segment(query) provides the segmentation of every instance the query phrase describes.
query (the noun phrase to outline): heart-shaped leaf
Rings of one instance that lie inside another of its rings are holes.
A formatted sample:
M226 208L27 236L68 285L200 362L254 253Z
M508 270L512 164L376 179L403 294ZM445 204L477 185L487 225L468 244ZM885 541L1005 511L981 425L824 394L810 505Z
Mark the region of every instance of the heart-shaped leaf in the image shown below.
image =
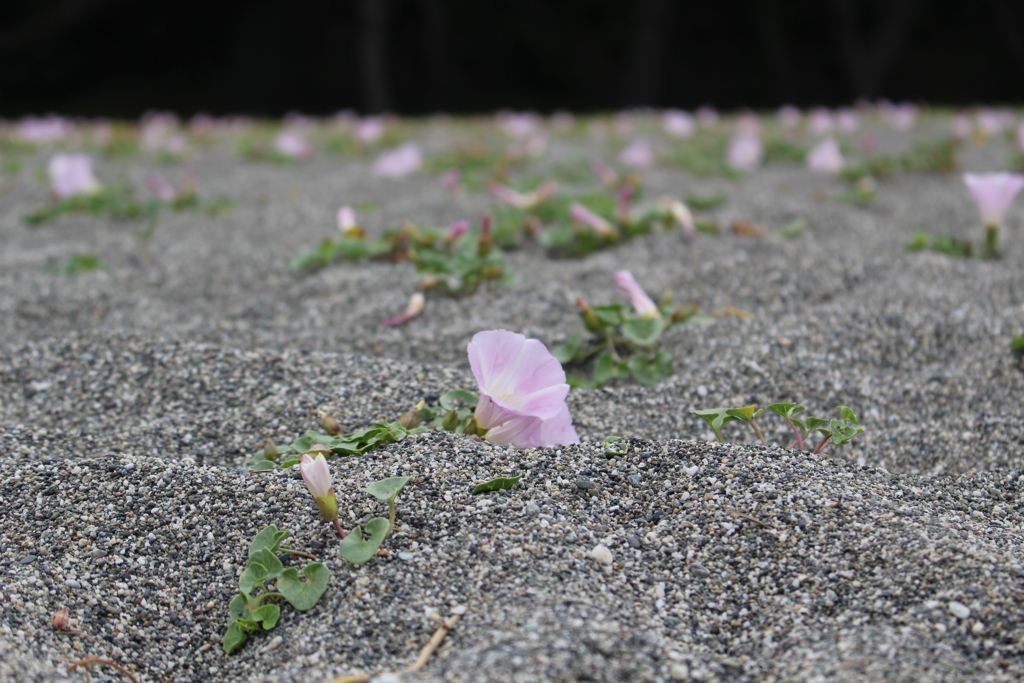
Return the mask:
M574 360L582 345L586 336L583 331L578 331L568 337L564 343L551 350L552 355L563 365Z
M390 525L387 518L378 517L370 520L366 525L366 531L368 535L365 539L361 528L357 526L339 543L339 552L342 558L353 564L361 564L371 559L380 547L385 538Z
M622 326L622 334L628 340L640 346L647 347L656 343L659 339L665 327L664 320L659 317L650 317L631 321Z
M767 410L783 417L789 418L805 409L805 407L790 403L776 403L767 406Z
M763 410L756 410L756 405L752 405L741 408L727 410L727 414L749 423L755 418L763 412Z
M451 390L442 395L438 400L440 405L443 410L451 410L457 407L455 404L458 400L475 406L479 399L478 395L466 390Z
M641 354L633 355L628 362L628 368L633 377L640 383L646 386L652 386L671 376L673 372L673 362L671 357L666 351L662 350L657 353L653 359L649 360Z
M623 378L628 376L628 367L625 362L617 361L614 359L611 353L606 351L599 355L595 362L594 373L594 382L599 386L615 379Z
M303 570L303 574L301 578L296 568L290 567L282 571L276 582L277 588L294 608L300 611L310 610L317 602L326 590L330 577L330 571L321 563L315 562L307 565Z
M714 409L691 410L690 412L702 418L714 431L720 443L724 441L721 430L724 425L730 422L739 420L737 418L728 414L728 409L724 408L712 408Z
M276 468L277 464L269 460L253 458L245 463L245 465L251 472L259 472L272 470Z
M242 573L239 578L239 587L242 593L247 596L251 596L254 590L262 585L268 577L268 573L265 567L258 562L250 561Z
M594 306L593 309L599 320L607 326L614 327L620 325L624 320L625 306L621 304Z
M263 629L268 630L274 628L280 616L280 609L277 605L271 604L265 604L258 608L252 612L252 620L255 622L262 622Z
M243 645L247 639L247 631L236 621L233 620L223 638L222 645L225 653L230 654Z
M250 557L246 567L252 564L257 563L262 566L266 574L264 580L271 580L277 576L283 568L282 562L275 554L264 548L259 550Z
M248 609L250 601L249 597L243 593L237 593L232 599L229 605L229 614L232 621L242 617L248 614Z
M508 490L515 486L521 479L523 475L519 475L509 478L495 478L487 482L476 485L471 493L477 494L501 490Z
M266 549L273 553L279 551L280 543L290 535L290 532L285 530L278 530L275 525L269 525L260 531L253 539L249 547L248 556L251 557L257 552L262 549Z
M370 483L367 487L360 490L375 497L381 501L386 502L394 499L401 490L411 481L411 477L393 477Z
M857 418L854 412L849 407L843 406L838 406L838 411L843 419L851 423L855 424L859 424L859 420Z

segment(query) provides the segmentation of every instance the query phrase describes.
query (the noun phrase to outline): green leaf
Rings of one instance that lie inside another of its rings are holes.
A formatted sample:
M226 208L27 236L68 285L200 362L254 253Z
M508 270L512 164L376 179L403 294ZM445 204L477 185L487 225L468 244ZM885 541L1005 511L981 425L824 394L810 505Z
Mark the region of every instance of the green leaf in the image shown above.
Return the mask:
M719 441L724 442L721 430L724 425L733 421L738 421L738 418L728 414L729 409L723 408L712 408L714 409L690 410L690 412L702 418L714 431Z
M274 525L269 525L260 531L252 540L249 547L248 556L251 557L261 549L265 549L273 553L278 551L283 540L290 536L290 532L285 530L280 530Z
M762 410L756 410L756 405L751 405L743 408L731 409L727 409L727 415L735 417L743 421L750 423L759 415L764 411Z
M690 208L697 211L708 210L718 208L724 205L728 202L728 195L724 193L719 193L710 195L687 195L685 198L685 204Z
M366 525L366 530L369 536L364 539L361 527L356 526L339 544L339 552L342 558L353 564L363 564L373 557L383 542L390 525L388 518L377 517L370 520Z
M280 609L277 605L271 604L265 604L258 608L252 612L252 620L256 622L262 622L263 629L268 630L274 628L280 617Z
M767 406L767 410L785 418L790 418L794 415L805 410L805 407L791 403L776 403Z
M665 324L663 319L659 317L651 317L631 321L623 325L621 329L623 336L628 340L640 346L650 346L657 342L665 328Z
M552 355L563 365L574 360L582 345L586 337L585 331L578 331L568 337L564 343L551 350Z
M615 361L611 353L606 351L599 355L595 362L594 373L594 382L599 386L604 384L612 380L622 378L628 376L628 367L625 362Z
M641 354L635 355L629 359L628 364L629 371L638 382L646 386L652 386L673 375L673 360L666 350L660 350L653 359L649 360Z
M926 250L930 245L931 240L929 234L925 232L915 232L912 237L911 241L904 246L905 251L917 252Z
M275 578L283 568L281 560L272 552L264 548L259 550L250 557L247 563L247 567L251 564L257 564L261 565L266 573L265 581Z
M232 599L229 605L229 614L232 621L236 620L248 614L249 610L249 597L243 593L237 593Z
M624 305L620 304L615 304L611 305L594 306L593 310L601 322L608 326L618 326L624 322L626 309Z
M808 417L806 420L806 427L809 432L829 424L828 420L818 418Z
M373 482L361 490L375 497L382 502L387 502L394 499L401 490L411 481L411 477L393 477Z
M628 453L629 444L623 437L611 436L603 440L602 445L603 446L605 455L609 457L624 455Z
M321 563L315 562L304 566L302 578L295 567L290 567L282 571L276 582L277 588L294 608L300 611L310 610L317 602L326 590L330 577L330 571Z
M282 461L279 466L283 469L286 469L300 463L300 458L293 458Z
M246 462L245 465L251 472L259 472L272 470L278 467L276 463L262 458L258 459L256 457Z
M842 418L848 422L859 425L859 421L856 416L854 412L849 407L843 406L838 406L837 410Z
M245 629L236 621L232 621L224 635L222 644L225 654L231 654L244 644L248 637Z
M1020 352L1024 352L1024 333L1013 340L1010 345L1012 350Z
M476 485L471 493L477 494L501 490L508 490L515 486L521 479L523 475L519 475L509 478L495 478L487 482Z
M799 218L784 226L780 231L781 236L786 239L794 239L800 236L808 227L808 222L803 218Z
M452 410L456 408L455 401L461 401L469 405L475 406L479 400L478 395L466 390L451 390L442 395L439 399L439 404L443 410L448 411Z
M260 562L249 561L239 578L239 587L241 592L245 595L251 597L254 590L262 585L269 576L269 572Z

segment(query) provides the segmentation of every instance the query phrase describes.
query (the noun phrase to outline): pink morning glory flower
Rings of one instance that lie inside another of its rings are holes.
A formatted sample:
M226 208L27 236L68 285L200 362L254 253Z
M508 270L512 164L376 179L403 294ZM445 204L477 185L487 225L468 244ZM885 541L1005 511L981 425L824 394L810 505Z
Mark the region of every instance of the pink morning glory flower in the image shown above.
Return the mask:
M614 275L614 283L621 289L627 293L638 316L642 318L658 318L662 317L660 312L655 304L642 289L628 270L619 270Z
M369 117L360 120L355 129L355 137L358 142L365 144L373 144L383 137L385 130L385 123L383 119L379 117Z
M50 144L61 140L69 134L72 126L64 119L53 115L46 118L37 118L29 117L22 120L18 127L18 134L23 140L35 144Z
M274 150L283 156L293 159L297 159L311 155L313 150L312 147L301 133L295 130L289 130L285 129L279 133L274 142Z
M57 154L52 157L48 164L48 172L51 183L51 189L56 198L63 199L75 196L94 194L101 190L101 186L93 174L91 159L87 155L75 154Z
M712 127L718 124L720 118L718 113L712 106L704 105L697 110L696 113L697 120L700 126L705 127Z
M836 124L839 131L843 133L851 133L857 130L859 126L859 119L855 111L849 109L839 110L836 116Z
M662 124L663 128L668 134L681 139L689 138L694 134L696 126L694 118L686 112L679 110L666 110L662 116Z
M758 135L738 134L732 138L728 149L727 158L728 164L735 169L742 171L752 171L759 167L764 154L764 147Z
M844 161L838 144L834 138L827 138L816 145L809 153L807 157L807 165L809 169L816 171L833 174L837 174L843 169Z
M777 111L777 116L780 126L785 130L790 131L796 129L800 124L802 120L802 115L799 109L792 105L784 105Z
M609 221L591 211L579 203L573 203L570 208L570 217L573 222L584 225L600 235L611 238L617 236L617 230Z
M1002 225L1005 216L1013 200L1020 190L1024 188L1024 176L1010 173L970 174L964 174L963 178L976 202L984 225L998 227Z
M636 140L621 151L618 158L622 164L638 168L649 168L654 164L655 158L655 152L650 142L643 140Z
M810 112L808 119L810 131L816 135L823 135L831 132L834 127L834 122L832 117L828 110L823 108L819 108Z
M373 174L380 177L402 178L413 174L420 170L422 163L422 157L418 146L414 143L407 143L396 148L386 151L379 156L373 166Z
M450 243L455 241L460 237L468 232L470 227L469 221L463 220L450 225L446 233L445 240Z
M571 417L565 400L569 390L563 368L541 342L506 330L494 330L477 333L468 346L469 361L480 392L480 398L474 413L477 424L485 433L485 438L493 443L518 447L546 447L579 443L579 438L571 423Z
M452 169L445 172L442 176L442 183L447 190L453 193L455 193L459 191L461 187L461 175L459 171L455 169Z
M514 138L525 138L531 136L539 127L540 122L535 114L529 113L503 112L498 115L498 121L500 126L505 133Z
M146 186L162 201L170 201L174 199L176 193L172 185L165 180L160 174L154 172L147 175L145 179Z
M302 455L300 462L300 470L304 483L314 499L325 521L334 522L338 516L338 505L333 491L329 466L322 452L316 454L315 458L308 452Z
M358 229L358 225L355 212L352 207L345 205L338 210L337 217L337 221L339 229L343 234Z
M918 115L918 111L917 107L909 103L902 104L893 106L887 110L887 115L891 126L897 130L904 131L911 129L915 125Z
M965 174L964 179L977 204L986 232L985 254L991 257L998 255L998 231L1014 198L1024 186L1024 176L1010 173L992 173L990 174Z

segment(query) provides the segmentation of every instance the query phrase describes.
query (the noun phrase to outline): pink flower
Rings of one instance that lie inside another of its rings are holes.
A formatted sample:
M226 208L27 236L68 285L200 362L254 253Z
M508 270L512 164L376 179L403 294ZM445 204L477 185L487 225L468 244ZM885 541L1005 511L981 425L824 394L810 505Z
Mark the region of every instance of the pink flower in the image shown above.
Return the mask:
M696 114L699 125L703 127L714 127L719 121L719 114L714 108L707 105L704 105L697 110Z
M1017 131L1017 142L1018 148L1022 151L1024 151L1024 123L1021 123Z
M817 135L823 135L831 132L834 127L834 122L831 115L827 109L819 108L812 111L809 115L809 125L811 132Z
M461 175L459 171L455 169L444 172L442 179L442 183L447 190L453 193L455 193L459 191L461 184Z
M599 160L593 160L591 163L591 170L600 181L607 186L614 186L618 181L618 176L615 171Z
M807 157L807 166L811 170L833 174L838 174L842 169L844 165L844 161L838 144L834 138L827 138L815 146L810 152Z
M737 122L737 131L738 135L756 137L760 135L762 126L759 118L755 115L748 112L738 117Z
M529 113L503 112L498 115L499 124L503 131L510 136L516 138L525 138L530 136L539 128L539 122L538 118L535 114Z
M735 169L742 171L752 171L759 167L764 154L764 147L759 137L755 135L738 134L732 138L728 151L727 160L728 164Z
M917 107L908 103L899 104L888 109L888 118L891 126L897 130L904 131L911 129L916 122L918 113Z
M446 233L445 240L448 242L453 242L469 231L470 226L469 221L464 220L451 224Z
M60 199L65 199L73 196L95 194L101 190L101 186L93 174L91 159L87 155L73 154L56 154L49 160L48 169L52 192Z
M997 136L1003 132L1007 123L1004 113L995 110L987 109L982 109L977 113L976 118L978 126L981 132L990 137Z
M422 157L418 146L414 143L408 143L382 153L377 159L373 167L374 175L382 177L400 178L405 177L417 172L422 167Z
M159 174L154 172L146 175L145 182L148 188L162 201L170 201L174 199L175 195L175 189Z
M332 487L331 476L329 466L322 452L317 453L315 460L308 451L302 455L300 462L301 475L306 486L313 497L325 521L332 522L338 518L338 507Z
M857 130L859 126L859 120L855 111L849 109L839 110L836 116L836 123L839 131L845 133L851 133Z
M619 270L614 275L614 282L621 289L627 293L638 316L642 318L658 318L662 317L660 312L655 304L642 289L628 270Z
M66 137L70 131L71 125L64 119L53 115L46 118L36 118L30 117L22 120L18 128L18 134L23 140L35 144L47 144L59 141Z
M970 137L973 131L974 126L970 118L965 114L957 114L952 121L952 134L955 140L964 140Z
M654 149L648 141L644 140L636 140L621 151L618 158L620 162L625 165L640 168L649 168L654 164L655 158Z
M1005 215L1018 192L1024 188L1024 176L1010 173L992 173L990 174L965 174L963 178L976 202L983 222L986 227L998 227L1002 225Z
M580 203L573 203L570 208L570 217L573 222L584 225L600 235L611 238L617 236L617 230L611 223L602 217L592 212Z
M694 134L696 125L693 117L686 112L678 110L668 110L663 113L662 118L662 125L664 129L668 134L681 139L689 138Z
M477 333L468 346L469 361L480 392L480 398L475 411L475 418L479 427L486 431L485 439L497 444L510 444L516 447L545 447L580 443L565 401L569 390L564 370L541 342L507 330L496 330Z
M385 320L382 324L387 327L394 327L402 324L423 312L425 305L425 299L422 293L416 292L411 296L404 312L398 316Z
M556 185L550 181L545 181L535 191L524 193L519 192L512 188L497 182L493 183L489 189L496 198L509 205L521 209L528 209L533 208L547 200L553 193Z
M385 123L383 119L379 117L370 117L360 120L355 129L355 137L357 141L363 144L372 144L382 138L385 132Z
M355 212L350 206L346 205L338 209L337 217L337 221L339 229L342 233L346 233L357 228L358 226Z
M284 130L279 133L274 142L274 150L281 155L292 159L296 159L308 156L312 154L312 147L301 133L295 130Z
M779 123L784 130L791 131L797 128L800 124L802 120L802 115L799 109L792 105L785 105L778 110L777 115Z

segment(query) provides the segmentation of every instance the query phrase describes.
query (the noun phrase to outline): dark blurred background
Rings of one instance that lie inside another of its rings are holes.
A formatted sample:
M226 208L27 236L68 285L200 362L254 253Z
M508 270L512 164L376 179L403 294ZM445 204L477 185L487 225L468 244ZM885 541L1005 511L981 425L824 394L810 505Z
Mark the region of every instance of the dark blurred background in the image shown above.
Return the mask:
M292 110L321 115L348 108L364 112L485 112L501 108L588 111L640 106L692 108L707 102L721 108L832 105L879 97L936 104L1019 103L1024 100L1024 0L508 0L3 0L0 4L0 117L42 112L133 117L149 109L172 110L186 116L196 112L279 115Z

